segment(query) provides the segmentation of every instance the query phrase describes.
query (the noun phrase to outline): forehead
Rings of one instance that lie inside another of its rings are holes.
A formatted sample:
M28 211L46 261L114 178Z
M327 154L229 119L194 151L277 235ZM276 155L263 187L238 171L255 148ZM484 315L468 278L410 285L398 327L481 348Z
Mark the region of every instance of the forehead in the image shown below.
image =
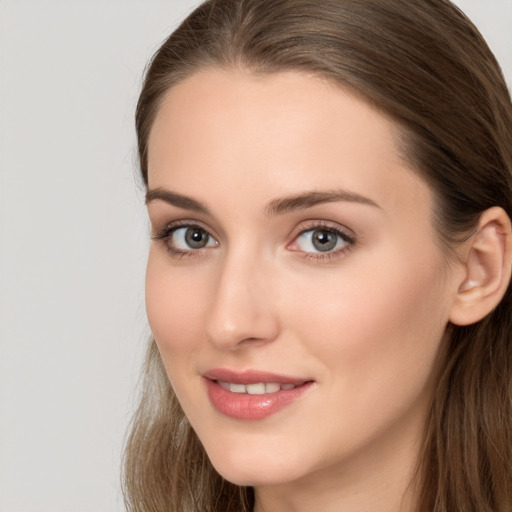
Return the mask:
M148 148L149 188L166 187L201 196L212 195L217 184L221 184L223 193L249 191L255 196L258 191L275 196L293 194L302 189L329 189L341 187L393 204L401 193L411 198L411 187L429 201L429 192L423 180L410 170L397 150L397 128L387 117L351 93L317 77L298 72L257 75L241 70L206 69L193 75L168 91L158 111L150 136ZM203 186L208 181L208 190Z

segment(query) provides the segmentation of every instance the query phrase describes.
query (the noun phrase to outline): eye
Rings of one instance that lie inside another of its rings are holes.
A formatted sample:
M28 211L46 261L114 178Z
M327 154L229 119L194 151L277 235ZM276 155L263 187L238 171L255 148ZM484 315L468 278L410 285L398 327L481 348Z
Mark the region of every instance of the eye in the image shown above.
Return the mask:
M188 227L181 227L173 230L169 238L169 241L176 249L181 250L200 249L217 245L216 241L203 229L199 227L190 226Z
M196 254L200 253L201 249L217 246L218 242L211 236L207 230L200 226L194 225L172 224L167 226L161 231L151 236L153 240L160 240L164 242L166 248L172 255L181 256Z
M196 250L217 245L217 242L210 236L208 232L201 228L196 226L186 226L182 227L174 228L171 232L167 243L180 251Z
M331 253L341 251L354 243L353 239L349 236L341 231L332 227L326 227L321 226L303 231L297 236L290 248L290 249L307 253Z

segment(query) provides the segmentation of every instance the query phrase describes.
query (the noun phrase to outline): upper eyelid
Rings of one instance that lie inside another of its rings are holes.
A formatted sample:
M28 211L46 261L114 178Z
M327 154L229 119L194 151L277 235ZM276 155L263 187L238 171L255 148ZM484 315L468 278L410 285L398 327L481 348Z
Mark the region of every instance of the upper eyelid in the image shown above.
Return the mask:
M303 221L293 229L289 236L294 240L300 235L305 232L311 231L317 229L329 229L340 232L344 234L352 240L355 240L357 237L354 231L346 226L335 221L317 220L313 220ZM305 226L304 224L309 224Z
M319 226L301 230L293 237L291 242L288 245L288 247L298 241L298 239L306 233L317 231L330 231L340 238L349 246L354 246L357 242L355 236L350 235L343 230L338 228L333 227ZM333 254L339 251L343 251L343 248L335 251L331 251L324 254Z
M308 219L301 222L294 226L287 236L287 239L292 242L303 233L309 231L317 229L329 229L340 232L352 241L355 242L358 238L354 231L345 225L338 222L322 219ZM169 233L182 227L197 227L205 231L219 243L222 238L214 229L199 220L185 218L168 222L161 228L157 229L151 234L151 238L161 238L165 233Z
M151 234L151 239L167 247L167 251L174 257L185 257L200 256L204 250L209 250L219 245L217 238L211 234L210 230L209 230L195 222L185 221L175 221L166 224L161 230ZM181 229L189 229L191 228L198 228L206 233L215 243L213 246L206 246L198 248L179 248L173 238L175 232Z
M169 222L168 222L161 228L153 230L153 227L152 230L151 238L159 238L162 234L166 233L170 233L180 228L192 227L196 227L201 229L208 233L208 235L214 238L218 242L218 237L215 232L215 230L213 230L200 221L189 219L181 219Z

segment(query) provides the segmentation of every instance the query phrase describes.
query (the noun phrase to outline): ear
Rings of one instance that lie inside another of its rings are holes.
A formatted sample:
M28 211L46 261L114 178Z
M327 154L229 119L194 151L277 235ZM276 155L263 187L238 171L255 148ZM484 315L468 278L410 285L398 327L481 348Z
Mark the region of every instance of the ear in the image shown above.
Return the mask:
M481 216L476 231L464 246L461 256L461 262L464 268L464 277L460 285L451 309L450 316L451 323L461 326L469 325L477 322L483 318L497 306L505 294L511 277L512 265L512 244L511 221L505 211L499 207L494 207L485 211Z

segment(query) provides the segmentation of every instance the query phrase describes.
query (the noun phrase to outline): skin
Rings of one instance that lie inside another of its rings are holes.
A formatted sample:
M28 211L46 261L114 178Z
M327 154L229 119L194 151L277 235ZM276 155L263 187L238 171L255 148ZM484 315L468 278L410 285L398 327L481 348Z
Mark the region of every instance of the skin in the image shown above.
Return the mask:
M414 493L408 486L414 470L445 331L464 272L445 257L432 224L433 195L426 183L403 161L396 148L396 127L383 115L353 95L318 78L295 72L256 76L242 70L209 69L198 72L169 91L158 112L149 140L149 190L167 190L193 199L208 208L208 213L156 199L147 202L153 236L147 270L146 295L148 319L174 390L216 469L231 482L256 487L257 511L411 511ZM221 415L208 400L202 373L212 368L251 369L313 379L316 385L298 401L261 421L238 420ZM370 204L352 200L353 196L278 213L268 213L269 203L309 192L331 192L335 189L363 196ZM306 239L319 224L321 229L340 229L355 242L340 240L333 252L321 253ZM192 249L179 237L187 228L170 233L176 222L201 226L211 237L206 248Z

